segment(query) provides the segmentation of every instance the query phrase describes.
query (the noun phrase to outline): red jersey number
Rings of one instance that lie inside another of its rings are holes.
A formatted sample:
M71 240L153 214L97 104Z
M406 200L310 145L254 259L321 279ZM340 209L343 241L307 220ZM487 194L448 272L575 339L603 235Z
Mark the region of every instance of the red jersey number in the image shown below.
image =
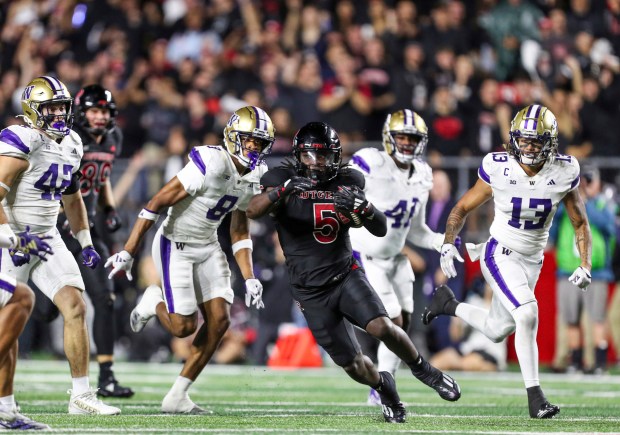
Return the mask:
M80 182L82 197L90 195L93 191L98 194L102 185L104 184L109 177L112 166L110 162L96 162L92 161L84 164L81 168L82 176Z
M322 244L326 244L333 243L337 238L340 227L340 223L335 216L334 203L314 203L314 225L315 231L312 233L316 241Z

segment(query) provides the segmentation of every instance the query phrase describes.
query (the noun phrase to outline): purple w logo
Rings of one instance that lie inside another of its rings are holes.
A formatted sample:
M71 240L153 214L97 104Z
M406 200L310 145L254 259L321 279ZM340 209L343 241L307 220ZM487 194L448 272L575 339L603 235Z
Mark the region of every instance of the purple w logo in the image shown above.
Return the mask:
M32 86L27 86L24 90L22 98L23 99L25 100L30 99L31 93L34 88L34 85L30 85Z

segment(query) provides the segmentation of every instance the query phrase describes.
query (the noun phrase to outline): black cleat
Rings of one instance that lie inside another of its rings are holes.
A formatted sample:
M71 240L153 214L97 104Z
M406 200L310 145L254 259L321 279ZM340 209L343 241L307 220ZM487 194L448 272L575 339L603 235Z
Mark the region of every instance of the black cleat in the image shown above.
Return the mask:
M558 406L550 404L548 401L545 401L538 410L534 410L530 409L530 417L538 419L549 419L553 418L560 413L560 409Z
M429 306L426 307L422 315L422 320L424 325L428 325L436 317L443 314L446 314L454 316L454 309L458 303L452 290L448 286L442 285L434 290Z
M384 418L387 423L406 423L406 410L404 406L401 402L397 403L392 405L382 405L382 410Z
M133 396L134 392L131 388L122 386L117 381L113 375L104 380L99 380L98 386L97 395L103 397L107 397L128 398Z
M391 373L385 371L379 373L381 377L381 385L375 389L381 398L382 410L385 421L389 423L404 423L406 419L406 410L399 397L396 387L395 381Z
M434 389L442 399L449 401L457 401L461 396L460 388L456 381L450 376L444 373L431 365L425 360L422 359L421 368L415 371L412 368L412 372L416 378L426 385Z

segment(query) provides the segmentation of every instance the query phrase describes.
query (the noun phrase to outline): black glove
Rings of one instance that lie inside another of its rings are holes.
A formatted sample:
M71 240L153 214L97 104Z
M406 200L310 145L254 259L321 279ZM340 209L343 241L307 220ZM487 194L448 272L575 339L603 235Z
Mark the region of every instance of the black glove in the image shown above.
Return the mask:
M10 248L9 252L12 261L15 266L18 267L29 263L30 259L30 254L15 250L11 249ZM42 260L46 261L48 259L42 258Z
M112 233L116 231L122 227L122 220L114 208L110 206L106 206L104 209L105 217L105 224L107 229Z
M351 187L347 186L339 186L337 192L335 192L333 196L335 208L337 212L354 214L363 219L370 218L374 215L374 207L366 198L363 190L356 186Z
M312 189L317 184L310 179L305 177L294 176L289 179L284 183L282 185L276 186L273 190L269 191L268 196L269 200L273 203L279 202L280 200L293 193L303 192Z

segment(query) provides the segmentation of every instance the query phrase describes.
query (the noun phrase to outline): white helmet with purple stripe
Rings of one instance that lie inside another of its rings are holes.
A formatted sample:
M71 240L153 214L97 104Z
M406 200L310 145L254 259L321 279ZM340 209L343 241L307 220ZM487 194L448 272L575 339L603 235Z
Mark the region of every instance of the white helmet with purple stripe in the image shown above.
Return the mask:
M24 89L21 100L24 121L31 127L41 129L54 139L61 139L69 135L73 120L72 109L73 100L67 88L61 81L54 77L50 76L44 76L33 79ZM46 108L47 106L61 104L65 106L65 112L61 114L50 114Z
M275 128L270 118L265 111L255 106L245 106L234 112L230 118L224 130L224 141L229 153L235 156L243 166L247 167L252 170L263 160L265 156L271 152L271 148L275 138ZM255 143L260 144L260 151L250 150L244 145L247 138L251 137Z
M516 158L520 163L530 166L537 166L548 159L553 159L557 153L558 143L558 130L556 116L546 107L538 104L534 104L526 107L519 111L512 121L509 135L511 140L507 148L507 152ZM519 145L519 140L521 138L530 140L539 143L541 147L540 151L525 153Z

